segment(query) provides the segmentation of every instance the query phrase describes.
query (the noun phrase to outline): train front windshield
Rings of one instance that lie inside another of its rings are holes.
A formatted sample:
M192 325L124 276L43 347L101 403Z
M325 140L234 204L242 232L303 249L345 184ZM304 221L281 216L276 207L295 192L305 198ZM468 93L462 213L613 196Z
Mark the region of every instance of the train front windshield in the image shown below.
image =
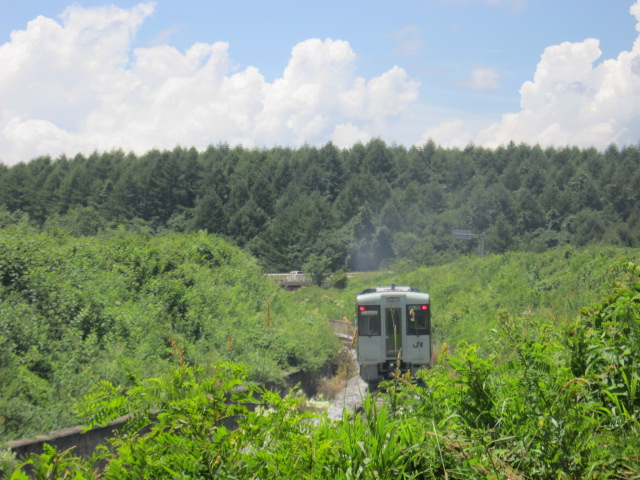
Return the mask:
M424 335L430 335L430 310L428 304L423 304L421 305L407 305L407 335L419 336Z
M368 305L364 306L362 305L358 307L358 336L381 336L381 329L380 306L376 305Z

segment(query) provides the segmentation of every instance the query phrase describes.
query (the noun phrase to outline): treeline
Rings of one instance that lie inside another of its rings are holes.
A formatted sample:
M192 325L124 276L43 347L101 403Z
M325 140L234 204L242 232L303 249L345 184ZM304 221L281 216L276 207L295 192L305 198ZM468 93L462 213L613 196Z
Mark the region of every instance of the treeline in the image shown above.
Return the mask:
M298 269L312 261L316 268L332 271L343 269L370 270L399 259L425 264L441 263L478 248L477 241L454 240L451 230L459 228L486 234L486 250L494 254L514 250L542 251L565 243L580 246L594 242L635 247L640 246L640 145L618 148L613 144L604 151L574 147L548 148L513 143L493 150L469 145L463 149L444 149L431 141L423 146L407 148L374 140L342 150L330 143L320 147L249 149L218 144L203 151L178 147L171 151L154 150L140 156L117 151L52 159L44 156L12 167L0 166L0 224L26 218L43 229L63 228L77 235L90 235L122 225L154 232L168 231L187 232L203 230L227 237L253 254L266 270L279 271Z

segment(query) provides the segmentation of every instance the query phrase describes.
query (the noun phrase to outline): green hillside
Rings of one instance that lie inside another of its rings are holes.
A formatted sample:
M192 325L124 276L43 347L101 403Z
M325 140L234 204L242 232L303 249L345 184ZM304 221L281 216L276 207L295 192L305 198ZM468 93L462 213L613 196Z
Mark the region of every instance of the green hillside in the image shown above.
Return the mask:
M249 378L259 381L278 379L285 370L300 369L313 372L335 356L339 346L325 319L305 311L291 302L285 291L266 279L251 257L218 237L203 233L155 235L134 234L121 228L96 237L72 237L58 230L38 233L23 224L0 229L0 428L0 439L8 440L61 428L78 422L71 407L95 383L105 379L124 386L131 386L141 379L161 374L182 361L204 367L223 360L246 362L250 367Z

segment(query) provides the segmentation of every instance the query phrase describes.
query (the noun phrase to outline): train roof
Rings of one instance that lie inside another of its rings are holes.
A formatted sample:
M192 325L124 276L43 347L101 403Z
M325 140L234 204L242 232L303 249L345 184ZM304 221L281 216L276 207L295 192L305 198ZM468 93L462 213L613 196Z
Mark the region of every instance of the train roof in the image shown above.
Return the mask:
M358 295L361 295L374 293L397 292L405 292L424 293L419 290L411 287L405 286L396 286L395 284L391 284L391 286L380 286L368 288L359 293Z

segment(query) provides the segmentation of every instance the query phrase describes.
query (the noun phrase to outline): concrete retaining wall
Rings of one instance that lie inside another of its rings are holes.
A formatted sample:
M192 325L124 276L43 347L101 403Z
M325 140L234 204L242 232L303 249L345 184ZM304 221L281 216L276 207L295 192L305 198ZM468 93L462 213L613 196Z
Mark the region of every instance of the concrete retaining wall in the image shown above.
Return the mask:
M107 443L108 439L114 436L119 430L125 426L129 416L123 416L103 427L95 427L85 432L86 426L76 426L52 432L48 435L40 435L35 438L26 438L8 442L3 446L15 452L18 458L23 458L31 453L42 454L45 442L60 451L64 451L72 447L75 455L87 458L93 454L97 446ZM315 395L316 385L309 375L298 371L290 373L286 376L286 382L284 386L268 385L267 388L272 391L286 392L298 384L308 397ZM232 418L226 428L235 428Z
M97 446L106 443L107 439L113 437L116 432L125 425L128 417L121 417L103 427L95 427L83 433L86 427L82 426L76 426L52 432L48 435L40 435L33 439L28 438L7 442L5 446L15 452L18 458L22 458L32 453L39 454L43 453L44 444L46 443L54 447L59 451L64 451L72 447L75 455L87 458L93 454Z

